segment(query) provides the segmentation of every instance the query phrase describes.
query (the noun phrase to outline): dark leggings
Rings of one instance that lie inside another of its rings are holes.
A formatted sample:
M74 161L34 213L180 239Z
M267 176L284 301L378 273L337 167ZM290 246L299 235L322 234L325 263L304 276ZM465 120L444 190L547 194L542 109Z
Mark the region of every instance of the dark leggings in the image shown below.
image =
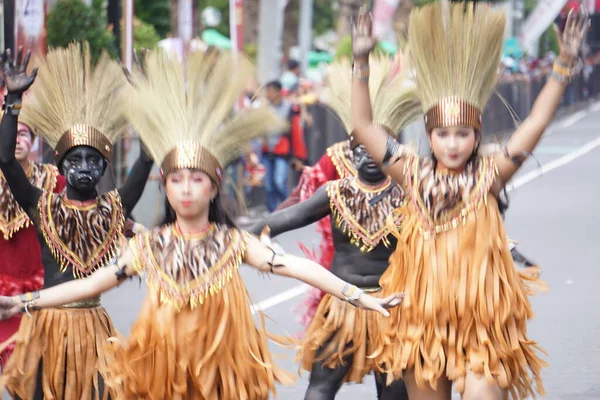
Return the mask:
M43 365L41 361L38 368L36 388L33 399L22 399L18 396L14 396L13 399L18 400L44 400L44 396L43 392L41 379L43 370ZM92 397L90 400L102 400L104 392L104 383L103 379L99 374L98 378L98 382L100 398L96 399L92 392ZM109 395L107 400L111 400ZM86 398L81 400L87 400Z
M313 363L307 391L305 396L305 400L333 400L343 383L344 378L352 366L352 354L346 358L336 368L332 369L324 366L324 361L318 361ZM377 400L408 400L408 394L403 380L398 380L394 382L389 386L385 386L386 374L375 373L375 382L377 390ZM326 342L317 352L315 359L317 359L327 344Z

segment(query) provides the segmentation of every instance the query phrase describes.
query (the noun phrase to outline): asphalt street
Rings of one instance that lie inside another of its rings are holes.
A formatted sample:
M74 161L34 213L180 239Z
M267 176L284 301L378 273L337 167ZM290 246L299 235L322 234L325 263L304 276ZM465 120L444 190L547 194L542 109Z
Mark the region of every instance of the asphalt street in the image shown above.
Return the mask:
M513 182L514 188L510 195L511 204L505 221L510 237L519 241L519 249L541 266L543 279L549 284L550 292L539 294L532 299L536 315L529 325L530 337L540 343L548 353L549 368L543 374L548 399L589 400L600 400L600 267L598 263L600 251L600 216L595 206L600 196L600 186L598 176L600 169L600 107L598 103L556 122L547 132L541 144ZM259 274L249 267L244 267L242 273L255 305L262 309L273 321L268 323L272 332L295 334L301 330L294 307L303 300L305 287L295 280ZM136 281L131 281L103 296L103 302L118 329L124 334L128 334L146 292L145 286ZM313 226L279 236L277 240L290 253L302 255L297 242L302 242L310 248L318 246L319 238ZM340 400L376 399L373 380L370 376L363 385L345 385L337 396ZM302 399L307 385L308 373L304 372L294 387L280 387L278 394L280 399ZM272 347L273 351L284 356L278 363L290 370L297 371L298 367L293 361L294 353L288 350Z

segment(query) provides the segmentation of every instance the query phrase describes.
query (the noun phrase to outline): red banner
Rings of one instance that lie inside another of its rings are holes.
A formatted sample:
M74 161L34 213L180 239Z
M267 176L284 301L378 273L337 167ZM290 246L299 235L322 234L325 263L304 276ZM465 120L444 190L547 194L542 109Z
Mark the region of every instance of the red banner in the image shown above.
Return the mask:
M230 38L232 46L232 50L235 51L244 52L244 41L243 0L229 0L230 12Z

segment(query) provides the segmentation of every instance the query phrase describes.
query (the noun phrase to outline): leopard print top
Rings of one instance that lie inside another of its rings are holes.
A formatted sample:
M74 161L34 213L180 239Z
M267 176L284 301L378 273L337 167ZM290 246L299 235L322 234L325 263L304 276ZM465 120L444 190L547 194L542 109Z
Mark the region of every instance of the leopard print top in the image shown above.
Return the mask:
M180 233L175 224L155 228L137 236L129 242L136 260L134 266L138 272L144 272L149 286L159 291L161 300L180 309L188 304L193 308L204 303L206 298L219 292L237 271L242 262L249 237L247 233L224 225L212 224L207 232L190 235Z
M16 232L23 228L30 226L31 222L25 211L18 204L14 198L10 189L1 171L0 172L0 232L5 240L9 240ZM51 192L54 191L59 173L55 165L47 164L41 164L30 162L30 166L27 175L31 184L45 191Z
M479 157L471 163L460 173L453 173L435 168L433 161L429 158L422 159L415 155L411 155L406 157L405 168L405 173L407 185L407 195L420 216L422 223L422 231L427 237L450 230L465 219L467 214L487 200L487 196L498 175L497 168L492 155Z
M108 262L115 254L122 237L125 219L120 197L116 189L98 197L91 205L78 206L71 203L64 195L45 192L40 198L38 205L38 210L40 218L40 229L52 254L59 264L62 274L71 269L75 278L84 278Z
M395 209L402 206L404 195L400 186L392 183L389 179L377 187L369 187L359 182L357 178L352 177L328 183L327 192L329 197L332 216L337 228L341 230L349 236L352 242L364 252L369 252L381 243L389 245L387 238L390 232L386 224L387 217ZM371 205L370 201L380 195L384 196L375 204ZM394 224L399 225L401 221L401 217L395 217Z

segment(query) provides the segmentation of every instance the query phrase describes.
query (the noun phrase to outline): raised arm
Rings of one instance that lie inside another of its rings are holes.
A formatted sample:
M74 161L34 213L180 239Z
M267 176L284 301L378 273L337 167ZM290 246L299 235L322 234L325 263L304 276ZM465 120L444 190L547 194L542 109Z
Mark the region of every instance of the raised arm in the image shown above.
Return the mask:
M248 231L257 235L262 231L265 226L269 227L272 235L276 236L282 233L303 227L320 220L330 214L329 199L327 194L326 185L321 187L308 199L288 208L273 213L269 215L261 221L253 225Z
M263 272L269 272L297 279L358 307L379 312L385 316L390 316L385 309L400 305L404 294L396 293L383 299L375 298L364 293L356 287L351 285L337 277L320 265L307 259L286 254L279 248L271 243L266 235L262 235L260 240L253 235L249 241L244 262L251 266L256 268Z
M582 5L578 11L571 10L568 15L564 32L559 32L555 24L555 29L559 41L560 53L558 58L554 65L552 74L538 96L527 119L522 123L509 140L504 151L495 156L501 182L505 183L514 175L525 159L536 147L546 129L554 118L558 106L568 84L569 79L572 75L572 69L580 51L582 43L590 25L589 17Z
M34 82L37 71L35 69L30 76L26 71L30 56L29 51L22 61L22 49L20 49L16 60L13 60L10 50L7 50L0 61L5 80L6 87L8 92L5 99L4 112L0 126L0 168L15 199L20 206L29 213L35 213L36 205L43 191L30 183L25 172L15 157L15 151L17 136L18 115L21 107L23 94Z
M146 152L143 144L140 149L140 155L134 164L130 173L126 181L122 187L118 189L121 200L127 216L132 212L142 195L149 176L153 166L153 160Z
M131 265L133 255L127 247L116 263L107 266L98 270L88 277L84 279L74 280L45 289L38 292L32 292L19 296L5 297L0 295L0 320L7 319L22 312L28 312L43 308L57 307L72 302L84 300L98 296L102 293L109 290L118 285L126 278L137 274Z
M373 120L372 105L369 90L369 55L375 46L376 41L372 33L372 16L364 5L359 12L357 24L353 24L352 31L352 43L354 60L352 73L353 79L351 97L351 107L352 123L354 127L354 134L359 142L364 145L367 151L378 164L382 165L383 170L397 182L403 185L404 181L404 172L402 154L403 146L393 139L380 127Z

